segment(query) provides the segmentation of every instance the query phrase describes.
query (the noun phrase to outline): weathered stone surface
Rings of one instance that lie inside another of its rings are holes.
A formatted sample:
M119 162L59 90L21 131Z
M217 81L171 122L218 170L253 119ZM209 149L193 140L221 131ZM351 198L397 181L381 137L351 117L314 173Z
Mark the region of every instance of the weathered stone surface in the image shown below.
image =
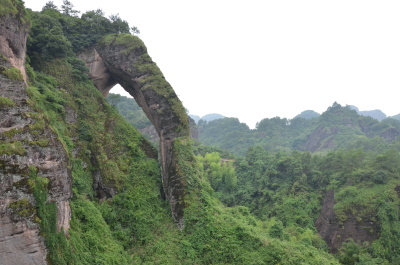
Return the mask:
M147 54L147 50L143 43L139 38L129 35L124 35L115 35L99 43L94 50L87 52L80 56L90 68L90 76L94 81L95 86L106 96L114 83L118 83L129 93L133 96L138 104L143 110L154 126L160 141L160 153L163 177L162 177L165 195L170 202L173 217L180 228L183 228L183 214L185 206L184 198L185 192L185 177L178 172L176 166L178 153L174 148L174 142L177 137L189 138L190 133L189 128L188 117L182 104L170 85L165 79L160 70Z
M0 227L1 225L0 234L0 265L12 265L31 264L38 265L47 264L46 259L47 252L44 246L43 238L39 235L38 224L33 224L26 220L24 220L17 222L13 221L7 213L6 208L7 210L8 201L0 200Z
M338 250L347 239L352 238L356 242L361 244L363 242L372 242L378 238L378 227L374 216L370 216L370 218L363 218L363 220L358 220L352 213L347 213L347 219L341 224L335 213L333 208L335 203L334 198L334 190L326 191L320 215L316 221L315 225L318 231L318 232L328 245L332 253L336 253Z
M26 74L24 66L25 62L26 46L26 42L29 30L29 26L28 23L21 20L19 16L25 14L25 10L18 10L24 14L20 14L14 15L10 14L0 17L0 54L8 59L9 66L14 67L20 70L26 83Z
M189 116L188 115L189 120L190 132L190 137L195 140L199 140L199 136L198 129L196 122Z
M108 97L107 96L112 87L116 85L117 83L112 77L110 73L104 64L103 60L95 49L91 49L86 52L79 55L79 58L85 61L89 69L89 76L92 81L96 87L101 91L104 97Z
M28 96L23 81L11 80L0 75L0 97L8 98L16 104L11 107L0 109L0 144L6 145L15 143L20 146L19 151L0 154L0 264L46 264L46 250L43 239L39 234L39 225L35 220L35 206L36 202L28 182L30 172L29 167L37 169L37 176L49 179L49 187L48 202L54 202L57 206L57 231L68 231L71 214L69 203L72 193L71 173L68 167L68 156L57 136L46 123L41 115L33 110L28 103ZM23 200L29 209L22 215L12 210L10 204ZM38 145L39 140L45 140L44 144Z
M140 130L140 132L148 136L149 136L150 140L154 142L158 142L159 141L159 137L157 131L153 125L151 125L149 126L144 128ZM197 126L195 121L189 116L188 115L188 120L190 128L190 137L195 140L199 140L199 135Z

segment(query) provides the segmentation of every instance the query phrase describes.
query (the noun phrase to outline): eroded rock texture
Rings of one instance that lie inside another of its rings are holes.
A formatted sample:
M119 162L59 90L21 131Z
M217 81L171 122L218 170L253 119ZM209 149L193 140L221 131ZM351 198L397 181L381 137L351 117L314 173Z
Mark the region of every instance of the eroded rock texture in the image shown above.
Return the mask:
M9 8L10 12L0 17L0 70L0 96L1 100L0 109L0 244L0 264L14 265L27 264L47 264L46 257L47 253L43 239L39 234L39 221L36 210L36 204L31 181L33 171L37 177L49 180L49 186L48 203L56 203L58 212L57 219L58 230L68 230L71 216L69 201L72 194L71 185L71 174L68 168L68 156L62 144L55 133L49 127L41 114L37 113L31 106L27 93L25 80L14 80L1 73L13 67L18 68L25 78L24 65L28 27L22 4L17 1L9 6L1 6L5 9Z
M333 208L335 203L334 198L334 191L331 190L326 193L324 198L320 216L316 221L315 225L318 231L318 232L328 245L332 253L336 253L347 239L352 238L356 243L371 242L378 238L378 227L376 223L376 217L373 216L365 217L361 220L356 218L353 214L347 212L347 218L344 222L340 222L335 213Z
M5 9L9 8L10 10L15 9L15 13L10 12L0 17L0 53L3 57L7 58L9 65L20 70L26 83L26 75L24 66L25 62L26 46L26 42L29 30L28 22L24 21L25 11L23 6L17 7L18 3L15 3L16 6L7 6L1 7Z
M0 146L2 146L0 158L0 254L3 264L45 264L46 250L42 238L39 234L39 224L36 215L36 202L32 192L32 186L28 183L32 177L31 170L35 171L37 176L49 179L49 186L48 203L55 203L57 207L57 231L68 231L71 214L68 200L72 197L71 178L71 173L68 168L68 156L63 146L54 132L49 128L41 115L33 110L28 103L28 98L23 81L10 80L0 75L0 97L7 98L14 102L14 106L0 108ZM20 205L17 209L14 205Z
M104 97L108 97L107 96L111 88L118 83L112 78L111 74L106 67L103 60L95 49L92 49L87 52L79 55L80 59L84 60L86 64L89 68L89 76L92 81L96 87L100 90Z
M174 149L174 142L177 137L189 138L189 128L188 117L183 106L174 91L157 66L151 59L147 53L147 49L139 38L126 34L108 36L93 49L80 56L85 60L90 69L90 76L93 80L97 88L106 96L114 83L118 83L129 93L134 97L154 126L160 139L160 153L163 176L164 191L170 202L173 216L179 227L183 229L183 213L185 206L184 200L185 190L185 182L184 177L177 170L177 158L179 151Z

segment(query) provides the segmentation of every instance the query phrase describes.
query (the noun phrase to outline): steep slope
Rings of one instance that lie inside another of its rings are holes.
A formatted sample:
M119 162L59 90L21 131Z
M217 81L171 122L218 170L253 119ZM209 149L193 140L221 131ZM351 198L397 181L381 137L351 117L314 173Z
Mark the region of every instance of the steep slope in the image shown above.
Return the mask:
M29 87L25 86L21 73L15 70L2 72L1 77L1 120L0 168L1 184L8 190L1 190L1 216L4 227L17 226L16 233L9 234L7 230L0 240L2 258L7 257L8 264L219 264L337 264L336 260L319 246L306 245L289 238L272 237L262 223L254 218L245 207L226 208L218 201L193 152L186 127L174 132L174 124L165 124L176 138L170 140L172 152L169 176L183 176L184 193L184 210L185 226L176 227L176 222L182 224L179 220L171 218L171 207L163 199L163 185L156 150L138 131L127 123L106 101L102 94L88 77L84 62L78 59L68 48L71 44L64 34L70 33L72 22L78 22L78 18L65 16L54 10L48 10L41 13L32 13L33 32L57 31L60 35L58 46L67 53L51 54L48 49L36 49L53 42L53 34L39 34L32 36L30 54L34 55L34 69L26 64ZM182 118L173 96L159 101L166 104L165 112L176 118ZM20 234L33 237L23 242L33 248L9 248L21 232L20 227L27 227L29 232ZM147 60L151 86L138 92L145 94L166 84L152 78L152 63ZM165 118L155 110L148 110L156 125L164 125ZM125 40L127 35L110 35L117 43L119 37ZM0 0L2 8L7 0ZM124 82L124 74L119 82Z
M42 185L49 185L49 200L56 214L56 229L67 231L70 226L71 212L69 202L72 194L71 185L71 172L68 166L69 158L63 144L58 138L43 115L37 110L29 99L26 89L26 78L24 65L26 49L26 44L29 22L22 3L18 1L7 1L2 3L2 11L8 8L8 12L0 14L0 74L0 180L0 255L2 264L41 264L45 262L47 253L42 236L39 235L39 228L40 218L37 211L39 193Z
M22 1L20 0L12 1L14 0L2 0L2 6L0 10L0 16L2 24L0 26L0 54L7 59L9 65L14 68L18 69L22 75L25 82L26 80L26 75L24 66L26 53L26 43L30 21L27 15Z
M362 147L364 142L368 142L368 140L377 137L383 138L386 142L391 142L397 139L400 134L399 128L389 122L384 121L380 122L372 118L359 115L356 111L351 109L349 106L343 107L339 104L335 103L326 110L319 118L315 128L312 133L308 136L304 146L304 150L314 152L325 152L329 150L336 150L342 148L349 148Z
M154 126L160 139L160 147L164 189L167 198L170 202L173 216L181 230L184 226L183 220L185 204L184 200L185 192L185 177L177 169L176 160L179 151L174 148L175 139L179 137L183 139L189 140L189 130L188 117L183 106L170 85L166 82L164 77L159 69L149 56L143 42L138 38L128 34L122 35L107 35L95 48L86 53L81 56L89 66L89 76L96 81L94 82L96 86L105 96L112 87L113 82L119 83L128 92L134 97ZM108 72L108 75L101 74L102 78L98 77L97 72Z

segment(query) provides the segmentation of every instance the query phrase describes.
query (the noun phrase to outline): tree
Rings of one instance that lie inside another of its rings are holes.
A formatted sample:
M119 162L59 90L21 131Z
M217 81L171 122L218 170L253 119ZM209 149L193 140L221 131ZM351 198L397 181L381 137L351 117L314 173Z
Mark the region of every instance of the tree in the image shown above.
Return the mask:
M71 16L76 16L81 12L73 9L74 5L69 1L67 0L63 0L63 5L61 7L62 10L64 15Z
M42 11L45 10L49 9L53 9L58 11L58 7L55 5L53 1L48 1L42 9Z
M121 19L119 15L120 14L113 14L109 17L112 23L113 32L120 33L130 33L130 30L129 25L126 21Z
M37 13L33 13L31 18L32 20L32 24L31 31L29 35L27 44L28 48L28 54L30 58L32 63L34 64L36 59L46 59L61 58L66 56L72 52L72 48L71 44L65 36L62 29L62 25L60 24L59 20L46 14Z
M132 34L135 35L139 35L140 34L140 30L135 26L133 27L131 27Z

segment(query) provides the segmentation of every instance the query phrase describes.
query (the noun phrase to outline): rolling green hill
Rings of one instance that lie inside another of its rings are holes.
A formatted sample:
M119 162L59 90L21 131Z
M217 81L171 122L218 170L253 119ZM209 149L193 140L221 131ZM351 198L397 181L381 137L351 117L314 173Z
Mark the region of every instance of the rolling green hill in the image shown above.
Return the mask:
M319 116L312 118L304 118L300 115L290 120L277 117L264 119L259 122L254 130L249 129L246 125L232 118L227 118L199 124L199 137L201 142L207 145L214 145L239 155L243 156L249 147L257 145L261 146L266 150L271 152L286 151L284 152L297 151L309 151L315 153L324 153L340 149L359 148L381 150L391 145L396 143L400 134L400 124L397 120L389 118L379 121L370 117L360 115L348 106L344 107L335 103Z

